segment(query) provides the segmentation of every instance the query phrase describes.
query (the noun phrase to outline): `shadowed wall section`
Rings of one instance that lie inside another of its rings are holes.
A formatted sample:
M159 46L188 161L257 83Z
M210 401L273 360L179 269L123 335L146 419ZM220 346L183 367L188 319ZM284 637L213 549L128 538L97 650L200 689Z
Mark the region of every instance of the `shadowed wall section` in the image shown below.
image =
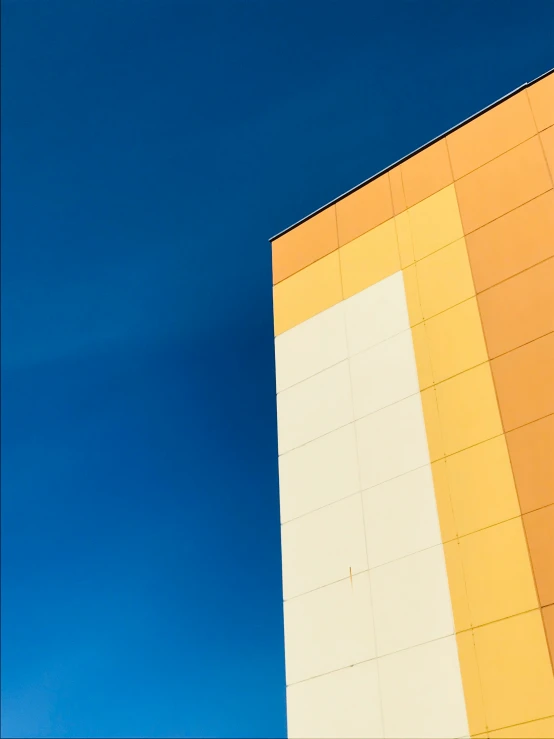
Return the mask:
M554 576L554 189L554 75L550 73L272 241L288 725L289 737L554 737Z

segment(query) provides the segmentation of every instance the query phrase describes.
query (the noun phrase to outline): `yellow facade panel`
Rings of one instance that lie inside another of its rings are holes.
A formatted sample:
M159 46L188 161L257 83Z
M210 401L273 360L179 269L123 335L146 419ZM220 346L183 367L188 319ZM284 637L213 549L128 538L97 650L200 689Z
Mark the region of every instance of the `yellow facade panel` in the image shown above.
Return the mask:
M441 383L436 388L439 415L445 454L450 455L499 435L503 432L489 363L485 363Z
M477 659L482 686L485 709L489 730L492 731L554 715L554 678L540 612L537 608L530 612L499 621L474 630Z
M461 553L472 626L476 627L538 608L538 603L522 521L519 517L460 538Z
M482 694L481 680L478 667L473 632L469 630L457 634L457 644L464 692L470 732L472 736L480 735L487 732L487 725Z
M465 240L460 239L437 251L425 258L417 262L416 268L421 305L424 318L427 319L466 300L475 294L473 280Z
M396 231L394 219L390 219L339 249L340 265L344 298L347 298L378 282L400 270L400 265Z
M414 263L415 260L411 228L410 223L410 218L408 212L404 211L395 217L400 258L401 267L404 268Z
M439 383L487 361L487 352L476 299L472 298L425 321L434 382Z
M457 531L460 537L521 515L510 462L505 436L501 435L448 457L445 461L451 501Z
M274 308L274 332L278 335L341 301L342 295L338 250L330 254L274 286L273 292Z
M419 203L408 210L412 235L415 259L420 260L447 245L462 238L464 234L456 197L455 185L450 185Z

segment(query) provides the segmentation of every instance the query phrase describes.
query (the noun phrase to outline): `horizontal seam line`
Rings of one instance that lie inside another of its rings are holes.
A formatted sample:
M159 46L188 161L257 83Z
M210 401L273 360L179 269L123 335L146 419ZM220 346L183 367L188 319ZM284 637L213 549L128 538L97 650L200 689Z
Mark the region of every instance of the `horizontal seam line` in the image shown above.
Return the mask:
M293 683L287 683L287 687L291 687L312 680L339 672L342 670L349 669L356 666L385 659L389 657L412 649L416 649L420 647L446 639L455 638L456 633L454 632L438 637L407 647L380 655L376 655L368 659L361 660L357 662L347 665L300 680Z

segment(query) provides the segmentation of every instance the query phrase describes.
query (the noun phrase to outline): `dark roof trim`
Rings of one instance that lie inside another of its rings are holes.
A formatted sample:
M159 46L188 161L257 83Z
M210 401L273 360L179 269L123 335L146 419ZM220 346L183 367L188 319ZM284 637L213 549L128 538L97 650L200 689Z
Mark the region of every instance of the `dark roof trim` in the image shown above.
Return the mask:
M341 195L270 238L269 241L272 242L338 202L409 159L463 126L499 105L523 90L533 85L554 72L554 67L533 80L522 85L491 104L453 127L397 161L383 169L364 181Z

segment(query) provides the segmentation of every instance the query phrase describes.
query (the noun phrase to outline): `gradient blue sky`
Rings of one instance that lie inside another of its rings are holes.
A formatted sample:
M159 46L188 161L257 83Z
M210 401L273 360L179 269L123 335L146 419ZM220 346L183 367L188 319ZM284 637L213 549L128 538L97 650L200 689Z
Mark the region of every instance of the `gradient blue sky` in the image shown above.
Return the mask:
M269 236L553 65L554 31L552 0L408 1L334 0L2 0L2 734L6 737L283 737L286 732L271 285Z

